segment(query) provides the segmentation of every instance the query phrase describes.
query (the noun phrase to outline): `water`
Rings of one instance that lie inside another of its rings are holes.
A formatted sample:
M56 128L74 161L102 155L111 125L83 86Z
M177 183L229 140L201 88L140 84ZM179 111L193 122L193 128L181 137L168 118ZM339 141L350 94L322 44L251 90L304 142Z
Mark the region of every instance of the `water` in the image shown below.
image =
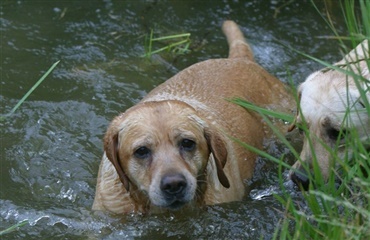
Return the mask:
M2 237L2 239L94 239L141 238L160 239L164 237L206 239L248 239L271 238L284 209L271 194L280 193L276 165L259 158L255 177L251 181L252 193L242 202L223 204L190 211L144 216L138 215L121 217L91 212L98 167L102 153L102 137L111 119L140 100L147 92L182 69L194 63L211 58L227 57L227 45L219 27L223 19L233 19L239 23L254 51L256 60L271 73L287 83L291 75L295 85L299 84L310 72L319 69L320 65L298 54L287 46L330 62L340 58L336 42L317 37L331 35L331 31L308 1L297 1L281 9L280 13L274 18L275 9L282 4L275 0L231 1L115 1L23 1L3 0L0 4L1 42L1 90L0 95L1 113L7 113L54 62L62 60L56 69L36 90L14 115L1 122L0 181L0 231L27 218L30 224ZM193 45L202 46L189 54L178 56L163 54L150 60L140 57L144 52L144 40L151 28L159 36L187 32L192 34ZM269 151L278 157L287 150L273 143ZM340 10L334 6L332 10L334 21L341 27ZM292 194L300 195L291 186Z

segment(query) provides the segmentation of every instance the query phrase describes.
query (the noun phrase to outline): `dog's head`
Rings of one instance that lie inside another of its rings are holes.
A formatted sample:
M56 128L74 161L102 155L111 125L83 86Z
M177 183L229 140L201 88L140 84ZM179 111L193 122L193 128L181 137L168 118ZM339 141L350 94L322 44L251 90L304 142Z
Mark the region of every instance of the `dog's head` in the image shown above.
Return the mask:
M302 151L300 155L301 161L297 161L293 166L290 176L293 181L307 189L308 187L308 180L304 170L302 164L306 164L311 165L313 158L317 160L323 178L327 180L332 164L332 158L333 154L343 159L345 155L351 156L351 148L347 145L348 139L352 135L364 142L369 140L370 136L370 120L367 107L370 101L370 87L368 81L370 78L369 69L365 59L358 60L354 63L348 60L343 65L337 64L340 68L352 71L362 77L354 78L343 72L331 69L325 69L311 74L303 84L301 84L298 90L300 101L295 122L295 125L303 125L307 128L304 132L304 139Z
M177 209L189 202L197 201L204 189L206 167L211 153L217 167L217 174L222 186L229 187L229 182L223 170L227 157L226 146L220 134L212 129L203 119L199 117L194 109L185 103L177 101L159 101L142 103L133 107L120 116L116 117L108 129L104 141L104 147L107 156L114 166L123 184L127 191L139 193L145 196L145 201L156 206L172 209Z

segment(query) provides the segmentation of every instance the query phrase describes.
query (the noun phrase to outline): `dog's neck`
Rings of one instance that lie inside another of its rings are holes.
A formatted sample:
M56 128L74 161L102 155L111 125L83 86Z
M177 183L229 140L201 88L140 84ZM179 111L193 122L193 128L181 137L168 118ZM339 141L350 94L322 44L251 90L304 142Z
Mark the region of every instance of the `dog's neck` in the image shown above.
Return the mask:
M150 206L151 205L150 202L149 198L146 193L142 192L144 191L139 190L137 186L131 182L130 183L130 189L129 193L131 198L135 204L135 207L134 212L139 212L144 214L148 212L149 212Z

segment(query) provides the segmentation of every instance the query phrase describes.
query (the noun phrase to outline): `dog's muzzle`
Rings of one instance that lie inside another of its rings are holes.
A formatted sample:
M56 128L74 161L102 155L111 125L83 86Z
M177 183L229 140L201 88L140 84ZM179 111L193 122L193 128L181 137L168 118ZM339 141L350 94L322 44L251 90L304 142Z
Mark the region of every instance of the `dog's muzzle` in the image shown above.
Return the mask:
M178 209L189 201L186 196L187 191L187 186L188 184L185 177L181 174L169 174L171 175L166 175L161 179L160 188L163 195L168 205L167 207L171 209Z

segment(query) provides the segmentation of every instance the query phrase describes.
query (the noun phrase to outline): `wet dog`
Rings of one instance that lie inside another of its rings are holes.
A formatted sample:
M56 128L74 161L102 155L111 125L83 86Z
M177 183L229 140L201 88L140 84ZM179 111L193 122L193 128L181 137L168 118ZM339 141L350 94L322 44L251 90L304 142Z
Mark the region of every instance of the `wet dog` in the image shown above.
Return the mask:
M308 132L304 138L303 148L300 155L301 161L297 161L293 166L290 176L293 181L307 189L308 187L308 179L302 164L307 164L311 166L314 154L324 180L328 178L330 172L332 167L332 152L342 158L347 154L351 156L351 149L348 148L345 142L345 135L356 134L362 142L369 141L370 137L370 118L368 114L369 110L370 95L369 52L369 41L365 40L360 44L340 61L333 65L338 69L333 69L325 68L310 75L299 87L298 92L300 100L300 110L295 120L298 125L303 122L307 123ZM347 74L352 72L352 76Z
M259 106L286 112L290 111L294 101L283 84L254 62L253 54L238 26L232 21L227 21L222 25L229 44L229 57L225 59L212 59L192 65L153 90L139 103L115 118L111 123L104 138L104 155L99 168L95 198L93 206L93 210L105 210L116 213L146 212L161 209L175 210L185 206L200 206L241 200L246 192L245 180L251 177L254 169L256 154L246 150L231 138L235 138L257 148L261 149L266 132L260 117L255 113L251 112L227 100L237 97L253 103Z

